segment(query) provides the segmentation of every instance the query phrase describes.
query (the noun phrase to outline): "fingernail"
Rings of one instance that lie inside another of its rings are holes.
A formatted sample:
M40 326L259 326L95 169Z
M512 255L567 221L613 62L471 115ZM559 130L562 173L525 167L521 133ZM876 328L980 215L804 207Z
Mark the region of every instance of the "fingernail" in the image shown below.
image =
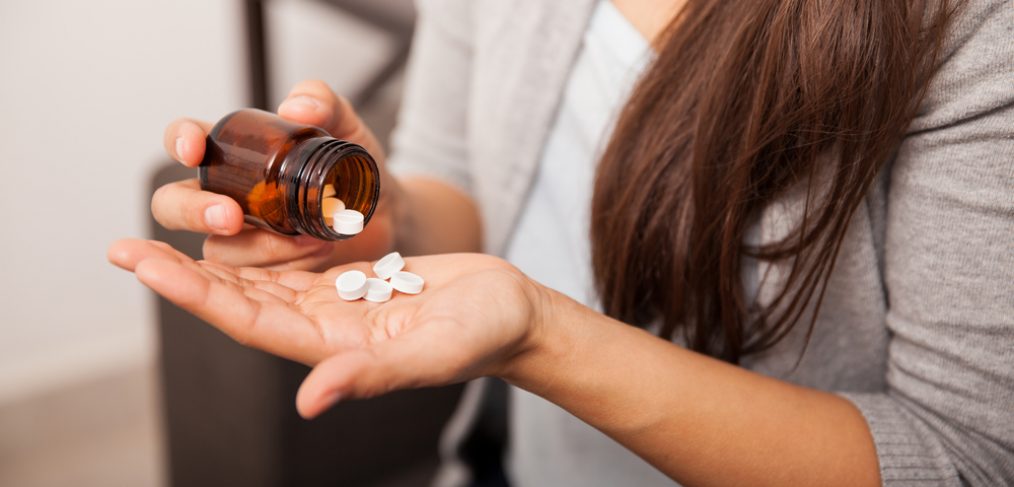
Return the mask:
M300 95L286 100L283 105L287 106L290 109L295 109L311 111L316 111L321 105L319 101L311 97L303 95Z
M226 213L226 208L222 205L214 205L207 208L204 213L204 219L206 224L210 227L216 230L224 230L227 228Z
M175 139L175 150L177 158L181 160L184 158L184 153L186 146L185 139L181 136Z

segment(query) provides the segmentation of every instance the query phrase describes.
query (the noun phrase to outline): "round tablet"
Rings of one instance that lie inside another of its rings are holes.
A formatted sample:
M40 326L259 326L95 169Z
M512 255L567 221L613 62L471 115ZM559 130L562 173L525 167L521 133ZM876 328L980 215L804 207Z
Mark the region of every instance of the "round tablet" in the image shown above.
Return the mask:
M402 270L406 265L399 252L392 252L383 257L374 264L373 269L374 273L381 279L389 279L396 273Z
M398 291L405 294L418 294L423 290L424 284L423 278L411 272L400 271L393 274L390 281L393 288Z
M371 302L376 302L378 303L385 302L391 299L393 288L389 283L381 279L375 278L368 278L366 286L367 287L364 299Z
M352 301L360 299L366 294L368 286L368 280L365 274L360 271L354 270L345 272L337 277L335 283L338 294L341 299L348 301Z
M332 217L337 212L345 209L345 204L340 199L332 197L326 197L322 199L321 208L322 206L322 214L326 217Z
M333 214L333 228L337 233L345 235L354 235L360 233L364 227L364 215L356 210L344 209Z

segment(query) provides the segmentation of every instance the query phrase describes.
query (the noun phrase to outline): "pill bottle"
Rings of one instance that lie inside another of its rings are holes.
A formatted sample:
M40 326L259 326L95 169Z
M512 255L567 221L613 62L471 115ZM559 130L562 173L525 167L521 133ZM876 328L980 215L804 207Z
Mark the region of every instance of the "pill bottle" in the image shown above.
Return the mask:
M242 109L221 118L207 136L205 156L199 167L200 186L204 190L229 196L239 203L248 223L286 235L306 234L323 240L338 240L352 237L336 232L327 222L321 206L325 185L333 186L336 197L342 200L347 208L361 212L368 223L376 207L380 189L379 170L374 160L364 148L356 144L334 138L321 128L289 122L271 113L254 109Z

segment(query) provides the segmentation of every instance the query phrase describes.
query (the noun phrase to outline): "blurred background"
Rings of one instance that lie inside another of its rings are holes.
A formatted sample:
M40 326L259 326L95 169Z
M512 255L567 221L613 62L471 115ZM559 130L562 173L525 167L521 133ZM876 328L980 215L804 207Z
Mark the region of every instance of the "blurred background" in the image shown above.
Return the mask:
M194 253L200 251L200 237L159 231L151 223L147 206L154 185L194 174L168 162L160 145L163 128L175 117L188 116L213 121L239 106L276 106L294 82L319 77L354 101L368 123L385 140L394 121L414 14L409 0L176 0L172 2L149 0L3 0L0 4L0 136L2 143L0 203L4 220L0 256L0 486L327 485L420 485L433 474L438 432L453 407L460 389L419 391L368 402L343 404L315 422L304 422L294 414L294 391L307 369L240 347L151 295L130 275L106 263L105 248L116 238L157 236Z

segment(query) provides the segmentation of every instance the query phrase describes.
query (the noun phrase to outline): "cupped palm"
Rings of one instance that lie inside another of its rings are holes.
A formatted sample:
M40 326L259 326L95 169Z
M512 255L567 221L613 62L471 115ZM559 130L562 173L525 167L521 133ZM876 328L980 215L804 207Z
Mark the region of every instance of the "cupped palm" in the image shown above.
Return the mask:
M506 357L519 351L533 327L533 286L524 276L500 259L480 254L450 254L406 259L407 269L426 278L425 290L419 295L397 294L389 302L345 301L337 296L334 281L340 273L355 269L373 275L369 264L363 262L340 266L321 273L231 267L204 261L195 261L160 241L122 240L109 249L109 261L136 274L141 282L181 307L197 315L241 343L312 366L328 358L337 359L339 377L332 377L330 387L348 397L371 397L394 389L444 384L496 372Z

